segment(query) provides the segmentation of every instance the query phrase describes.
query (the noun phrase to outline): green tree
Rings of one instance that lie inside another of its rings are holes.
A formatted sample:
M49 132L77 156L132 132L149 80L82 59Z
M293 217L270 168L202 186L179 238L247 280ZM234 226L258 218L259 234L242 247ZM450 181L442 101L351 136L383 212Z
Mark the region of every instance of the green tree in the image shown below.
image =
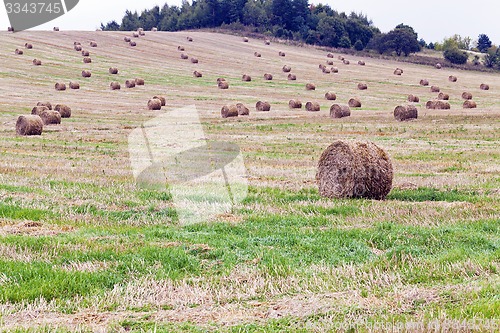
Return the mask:
M478 38L477 47L481 53L485 53L489 50L488 49L492 47L492 43L489 38L486 34L480 34Z
M371 45L371 49L372 48L376 49L379 53L394 52L400 57L403 53L406 57L411 53L420 51L421 49L417 39L417 35L411 30L404 28L396 28L388 33L376 38Z
M339 18L327 16L320 20L317 27L317 31L319 35L320 44L326 46L335 47L339 47L341 39L345 34L348 39L344 26L343 21ZM342 44L346 44L346 40L344 40Z
M122 24L120 26L120 30L125 31L133 31L137 30L140 26L139 19L137 12L132 13L131 11L127 10L126 9L125 15L122 20Z

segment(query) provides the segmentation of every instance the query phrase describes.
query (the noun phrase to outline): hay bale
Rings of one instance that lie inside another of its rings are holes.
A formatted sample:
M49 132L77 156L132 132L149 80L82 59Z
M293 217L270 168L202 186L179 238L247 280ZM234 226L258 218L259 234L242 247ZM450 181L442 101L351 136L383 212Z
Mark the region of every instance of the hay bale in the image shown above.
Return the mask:
M270 40L265 40L265 45L270 45L271 41L270 43Z
M403 70L397 69L394 71L394 75L396 75L401 76L403 72L401 71Z
M314 101L315 102L307 102L305 106L305 109L310 112L316 112L320 111L320 105L319 103Z
M135 80L126 80L125 83L126 88L134 88L136 85Z
M292 99L289 102L289 108L292 109L301 109L302 107L302 102L300 100L296 100Z
M39 102L38 101L37 106L41 106L46 107L50 110L52 110L52 104L49 102Z
M419 97L412 94L408 95L408 101L411 102L418 103L419 101Z
M345 105L333 104L330 108L330 117L335 118L339 118L348 117L351 115L351 111L349 107L350 106Z
M429 81L425 79L421 79L423 80L420 80L420 85L423 86L427 86L429 85Z
M438 62L435 66L436 69L441 69L442 67L443 66L439 63Z
M91 63L92 61L90 57L84 57L83 60L84 63Z
M44 125L53 125L60 124L61 122L61 115L58 111L52 110L45 110L39 115L42 120Z
M139 33L135 32L133 32L132 35L132 37L137 38L141 37L140 36Z
M326 67L325 65L321 64L319 64L318 68L322 70Z
M291 81L297 80L297 78L295 74L288 74L287 79L289 80L293 80Z
M22 115L17 118L16 124L16 134L24 136L41 135L43 130L43 122L42 118L38 115Z
M70 107L66 105L62 104L57 104L54 109L56 111L60 113L62 119L63 118L70 118L72 113L72 111Z
M90 52L85 50L82 50L82 56L87 57L91 56L90 55Z
M69 85L70 89L76 90L80 89L80 87L79 83L75 82L70 82Z
M358 61L358 65L365 66L365 62L363 61Z
M82 77L86 78L90 78L92 74L91 73L89 70L83 70L82 73Z
M326 93L325 94L325 98L328 100L336 100L337 97L336 94L330 91Z
M229 83L226 81L220 81L218 84L218 88L220 89L224 89L224 90L229 88Z
M358 83L357 87L359 91L360 90L367 90L367 84L363 83Z
M357 98L351 98L348 103L349 107L354 108L358 108L362 106L361 101Z
M238 115L243 116L249 115L250 111L248 107L247 107L242 103L237 103L236 106L238 111Z
M249 39L247 37L243 37L243 42L249 42Z
M55 84L55 89L58 91L62 91L66 90L66 85L63 83L59 83L59 82Z
M147 104L149 110L161 110L162 105L162 101L160 99L154 98L152 99L150 99Z
M270 111L271 107L270 103L269 103L266 101L258 101L256 104L256 110L259 111Z
M153 99L157 99L161 101L161 106L166 106L166 98L162 96L154 96Z
M324 74L330 74L331 73L330 69L329 69L325 67L322 71Z
M350 61L345 59L343 60L343 64L348 65L350 64Z
M226 81L226 79L221 77L217 78L217 84L219 84L221 82Z
M74 50L78 52L82 51L82 46L80 45L74 45Z
M336 67L332 67L331 70L332 73L338 73L339 71L340 70Z
M42 64L41 60L35 59L33 61L33 65L37 66L41 66Z
M334 55L332 53L328 53L327 56L327 58L334 58Z
M24 53L22 50L18 49L16 49L15 52L15 54L19 55L23 55Z
M450 109L450 105L448 102L440 100L431 100L433 101L428 101L426 104L426 108L429 109L434 109L441 110Z
M144 86L145 84L145 80L142 78L135 78L135 82L136 86Z
M191 63L198 63L198 59L193 57L190 59Z
M131 42L131 38L127 37L124 37L124 41L127 43L130 43Z
M58 28L60 27L53 27L53 31L57 31L56 32L61 30Z
M430 90L432 91L430 92L440 92L440 88L437 86L432 85Z
M25 43L25 48L28 49L33 49L33 45L29 43Z
M279 56L284 57L285 57L285 53L281 51L279 51Z
M142 30L138 32L140 36L145 36L146 35L144 31Z
M326 61L327 65L332 66L333 66L334 62L332 60L328 60Z
M190 59L189 58L189 56L183 53L181 53L180 58L184 60Z
M267 80L272 80L273 78L272 74L266 73L264 75L264 79Z
M197 78L201 78L203 76L201 72L195 71L193 72L193 76Z
M477 108L477 106L476 102L475 102L471 100L465 100L463 104L463 108L469 109L472 108Z
M392 164L389 157L384 150L380 148L372 142L349 142L339 140L330 145L322 154L319 161L316 178L321 196L329 198L365 198L370 199L383 200L392 189L393 173Z
M32 109L31 114L34 115L40 115L42 112L50 110L49 109L49 108L45 106L36 106Z
M74 41L74 45L81 45L81 43L76 41Z
M449 95L442 92L441 91L438 95L438 99L441 100L449 100Z
M311 83L307 83L305 87L307 89L305 90L311 91L316 89L316 88L315 84Z
M291 70L291 66L287 65L285 65L282 67L282 71L286 73L289 73Z
M193 42L193 38L191 37L186 37L187 41L189 42Z
M179 46L177 47L178 51L185 51L185 48L183 46Z
M483 84L480 85L480 89L483 90L489 90L490 88L488 84L481 83Z
M251 80L251 76L250 76L246 74L245 73L242 77L242 81L246 82L250 82Z
M118 74L119 70L118 72L118 68L114 67L110 67L109 69L109 73L113 75L114 75Z
M467 92L463 92L462 94L462 98L466 100L469 100L473 98L471 97L473 97L471 93Z
M238 112L238 108L235 106L237 105L224 105L221 110L221 114L222 118L235 117L237 117L239 113Z
M137 43L133 41L132 41L128 44L132 47L136 47L137 45Z
M261 54L258 52L254 52L254 56L257 57L261 57Z
M402 106L397 106L394 111L394 118L399 121L407 121L413 119L417 119L418 115L418 111L416 107L413 105L400 105Z
M10 32L14 32L14 28L10 26L11 27L8 27L7 31Z
M338 58L338 60L344 61L345 59L343 56L339 55Z
M154 27L150 30L153 32L157 32L158 30L158 28L156 27Z
M450 82L457 82L457 77L452 75L450 75L448 79L449 79Z
M95 41L91 41L90 43L90 47L94 47L94 48L98 46L96 42Z
M113 90L120 90L121 88L121 86L119 82L113 81L115 82L111 82L110 85L110 89Z

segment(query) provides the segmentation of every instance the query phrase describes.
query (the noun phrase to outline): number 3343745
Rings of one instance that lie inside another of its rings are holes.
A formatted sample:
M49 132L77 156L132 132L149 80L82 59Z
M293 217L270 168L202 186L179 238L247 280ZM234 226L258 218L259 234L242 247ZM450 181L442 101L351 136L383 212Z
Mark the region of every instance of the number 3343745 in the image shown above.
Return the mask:
M7 14L22 14L20 13L27 14L41 14L43 13L58 14L62 12L62 8L60 3L46 3L42 2L34 3L26 3L20 4L22 3L11 2L13 3L5 3Z

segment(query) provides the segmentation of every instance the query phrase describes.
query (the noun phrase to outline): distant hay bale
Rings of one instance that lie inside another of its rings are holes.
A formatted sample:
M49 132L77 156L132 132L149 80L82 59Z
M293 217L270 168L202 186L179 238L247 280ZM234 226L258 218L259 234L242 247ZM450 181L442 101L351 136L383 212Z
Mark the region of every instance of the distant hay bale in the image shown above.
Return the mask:
M91 63L92 61L90 57L84 57L83 60L84 63Z
M224 105L221 110L221 114L222 118L235 117L236 117L240 114L238 114L238 108L235 106L237 105Z
M96 42L95 41L91 41L90 43L90 47L94 47L94 48L98 46Z
M142 30L138 32L140 36L145 36L146 35L144 31Z
M333 104L330 108L330 117L335 118L339 118L348 117L351 115L351 111L349 107L350 106L345 105Z
M189 59L189 56L183 53L181 53L180 58L184 60Z
M70 89L76 90L80 89L80 87L79 83L75 82L69 82L69 85Z
M379 200L383 200L392 189L393 173L392 163L387 153L372 142L348 142L339 140L330 145L322 154L319 161L316 178L321 196L329 198L363 198Z
M54 109L56 111L60 113L62 119L63 118L70 118L72 113L72 111L70 107L66 105L62 104L57 104Z
M125 83L126 88L134 88L136 85L135 80L126 80Z
M307 83L305 87L307 89L305 90L311 91L316 89L316 88L315 84L311 83Z
M326 68L323 68L322 72L325 74L330 74L331 73L330 69L329 69L325 67Z
M140 36L139 33L135 32L133 32L132 35L132 37L137 38L141 37Z
M284 57L285 57L285 53L281 51L279 51L279 56Z
M490 88L488 84L481 83L483 84L480 85L480 89L483 90L489 90Z
M218 88L220 89L224 89L224 90L229 88L229 83L226 81L220 81L218 84Z
M407 121L413 119L417 119L418 115L418 111L416 107L413 105L400 105L402 106L397 106L394 111L394 118L399 121Z
M449 95L442 92L441 91L438 95L438 99L441 100L449 100Z
M28 49L33 49L33 45L29 43L25 43L25 48Z
M37 66L41 66L42 64L41 60L35 59L33 61L33 65Z
M339 55L338 58L338 60L344 61L345 59L343 56Z
M178 51L185 51L185 48L182 46L178 46L177 50L178 48Z
M396 75L401 76L403 72L401 71L403 70L397 69L394 71L394 75Z
M150 30L153 32L157 32L158 30L158 28L156 27L154 27Z
M438 62L435 66L436 69L441 69L442 67L443 66L439 63Z
M294 74L289 74L287 77L287 79L293 81L297 79L296 75Z
M8 27L7 31L10 32L14 32L14 28L10 26L11 27Z
M43 131L43 122L42 118L38 115L22 115L17 118L16 124L16 133L19 135L24 136L41 135Z
M55 89L58 91L62 91L66 90L66 85L63 83L59 83L59 82L55 84Z
M326 93L325 94L325 98L328 100L336 100L337 97L336 94L330 91Z
M201 72L195 71L193 72L193 76L197 78L201 78L203 76Z
M257 57L261 57L261 54L258 52L254 52L254 56Z
M271 107L270 103L269 103L266 101L258 101L256 104L256 110L259 111L270 111Z
M79 52L82 51L82 46L80 45L74 45L74 50Z
M270 45L271 41L270 43L270 40L265 40L265 45Z
M450 105L448 102L440 100L431 100L426 103L426 108L428 109L432 109L443 110L450 109Z
M42 112L50 110L49 109L49 108L45 106L37 106L33 107L33 108L31 112L32 115L40 115Z
M450 75L448 79L449 79L450 82L457 82L457 77L452 75Z
M409 95L408 96L408 101L411 102L418 103L420 101L418 96L411 94Z
M315 102L307 102L305 106L305 109L310 112L316 112L320 111L320 104L318 102L314 101Z
M56 32L61 30L58 28L60 27L53 27L53 31L57 31Z
M220 84L218 83L222 82L227 80L224 78L219 77L218 79L217 77L217 83Z
M119 82L113 81L115 82L111 82L110 85L110 89L113 90L120 90L121 88L121 86Z
M47 110L52 110L53 108L52 109L52 104L49 102L39 102L38 101L37 106L47 107L49 109Z
M162 101L160 99L154 98L152 99L150 99L147 104L149 110L161 110L162 105Z
M301 109L302 107L302 102L299 100L291 99L289 102L289 108L292 109Z
M336 67L332 67L331 70L332 73L338 73L339 71L340 70Z
M248 107L247 107L242 103L237 103L236 106L238 111L238 115L242 116L249 115L250 113L250 111Z
M358 65L365 66L365 62L363 61L358 61Z
M42 120L44 125L53 125L60 124L61 122L61 115L58 111L52 110L45 110L38 116L40 116Z
M188 36L187 38L186 36L187 41L189 42L193 42L193 38Z
M264 79L267 80L273 80L273 78L272 74L266 73L264 75Z
M22 50L18 49L16 49L15 52L15 54L19 55L23 55L24 53Z
M431 92L440 92L440 88L437 86L433 86L435 85L431 86Z
M472 108L477 108L477 106L476 102L475 102L471 100L465 100L463 104L463 108L469 109Z
M85 50L82 50L82 56L87 57L91 56L90 55L90 52Z
M462 98L466 100L468 100L472 99L473 96L472 95L470 92L463 92L462 94Z
M361 101L359 99L355 98L351 98L348 103L349 107L354 108L358 108L362 106Z
M131 38L127 37L124 37L124 41L127 43L130 43L131 42Z
M345 59L343 60L343 64L348 65L350 64L350 61Z
M162 96L153 96L153 99L157 99L161 101L161 106L166 106L166 98Z
M360 90L367 90L368 86L367 88L367 84L363 83L358 83L357 87L359 91Z
M282 71L286 73L289 73L291 70L291 66L287 65L285 65L282 67Z
M89 70L83 70L82 73L82 77L86 78L90 78L92 74L91 73Z
M327 65L331 66L335 63L331 60L328 60L326 61Z
M110 67L109 70L109 74L115 75L118 74L119 70L118 72L118 68L114 67Z
M243 42L249 42L249 39L247 37L243 37Z
M142 78L135 78L135 82L136 86L144 86L145 84L145 80Z
M319 69L323 70L326 66L322 64L319 64L318 68L319 66Z
M429 81L425 79L421 79L423 80L420 80L420 85L423 86L427 86L429 85Z
M133 41L132 41L128 44L132 47L136 47L137 45L137 43Z
M198 63L198 59L193 57L190 59L191 63Z
M332 53L328 53L327 56L327 58L334 58L334 55Z
M242 77L242 81L246 82L250 82L251 80L251 76L250 76L246 74L245 73Z

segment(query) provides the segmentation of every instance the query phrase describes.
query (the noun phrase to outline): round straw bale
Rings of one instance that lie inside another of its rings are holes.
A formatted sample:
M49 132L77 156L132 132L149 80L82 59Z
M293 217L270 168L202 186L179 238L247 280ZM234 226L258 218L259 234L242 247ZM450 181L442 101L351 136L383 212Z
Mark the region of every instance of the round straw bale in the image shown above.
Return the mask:
M463 92L462 94L462 98L466 100L468 100L472 99L472 94L468 92Z
M45 110L39 115L42 119L44 125L60 124L61 122L61 115L58 111L52 110Z
M359 62L358 60L358 65L365 66L365 62L360 60Z
M270 43L270 40L265 40L265 45L270 45L271 41Z
M178 46L177 50L178 48L178 51L185 51L185 48L182 46Z
M181 53L180 58L184 60L189 59L189 56L183 53Z
M411 102L418 103L419 101L419 97L412 94L408 95L408 101Z
M79 83L75 82L70 82L69 85L70 89L76 90L80 89L80 87Z
M332 67L331 70L332 73L338 73L339 71L340 70L336 67Z
M9 26L7 31L10 32L14 32L14 28L10 26L10 28Z
M452 82L457 82L457 77L452 75L449 76L449 81Z
M154 98L149 100L147 105L149 110L161 110L162 105L162 101L160 99Z
M285 53L281 51L279 51L279 56L284 57L285 57Z
M357 88L360 90L366 90L367 88L367 84L363 83L358 83Z
M138 32L140 36L145 36L146 35L144 31L142 30Z
M465 100L463 104L463 108L476 108L477 106L476 102L475 102L471 100Z
M361 101L359 99L355 98L351 98L348 103L349 107L354 108L358 108L362 106Z
M29 43L25 43L25 48L28 49L33 49L33 45Z
M325 67L326 68L323 68L322 72L325 74L330 74L331 73L330 69L329 69Z
M110 89L113 90L120 90L121 88L121 86L119 82L113 81L115 82L111 82L110 85Z
M254 52L254 56L257 57L261 57L261 54L258 52Z
M127 37L124 37L124 41L127 43L130 43L131 42L131 38Z
M316 177L319 188L319 192L321 196L331 198L363 198L381 200L385 198L392 188L393 174L392 164L389 157L384 150L380 148L372 142L348 142L339 140L330 145L322 154L319 161Z
M91 56L90 55L90 52L86 50L82 50L82 52L81 50L82 56L87 57Z
M62 119L63 118L70 118L71 116L72 111L70 107L66 105L62 104L57 104L54 109L56 111L60 113Z
M305 106L306 110L310 112L316 112L320 111L320 105L319 103L314 101L315 102L307 102Z
M41 66L42 64L41 60L35 59L33 61L33 65L37 66Z
M433 86L435 85L431 86L431 92L440 92L440 88L437 86Z
M288 65L284 65L282 69L283 72L288 73L291 71L291 66Z
M239 116L238 115L238 108L235 106L237 105L224 105L221 110L221 114L222 118L235 117Z
M125 83L126 88L134 88L136 85L135 80L126 80Z
M397 69L394 71L394 75L396 75L401 76L403 72L399 69Z
M154 27L150 30L153 32L157 32L158 30L158 28L156 27Z
M59 82L55 84L55 89L59 91L63 91L66 90L66 85L63 83L59 83Z
M90 78L92 74L91 73L89 70L83 70L82 73L82 77L86 78Z
M17 118L16 124L16 133L19 135L26 136L37 135L41 135L43 130L43 122L42 118L38 115L22 115Z
M109 73L113 75L114 75L118 74L119 70L118 72L118 68L114 67L110 67L112 68L109 68Z
M238 112L239 115L241 116L245 115L249 115L250 111L243 103L237 103L236 105Z
M420 85L423 86L427 86L429 85L429 81L425 79L421 79L423 80L420 80Z
M250 76L246 74L245 73L242 77L242 81L249 82L251 81L251 76Z
M45 106L36 106L32 109L31 114L34 115L39 115L43 112L49 110L49 108Z
M344 61L345 59L343 56L339 55L338 58L339 60Z
M137 43L133 41L132 41L128 44L132 47L136 47L137 45Z
M221 82L226 81L226 79L221 77L217 78L217 83L219 84Z
M243 42L249 42L249 39L247 37L243 37Z
M488 84L481 83L483 84L480 85L480 89L483 90L489 90L489 88L490 88Z
M139 38L140 35L138 34L140 33L134 32L132 33L132 37L137 38Z
M186 37L187 41L189 42L193 42L193 38L191 37Z
M83 60L84 63L91 63L92 61L90 57L84 57Z
M343 62L345 65L349 65L350 63L350 61L345 59L344 58Z
M323 70L326 66L322 64L319 64L318 68L319 66L319 69Z
M332 66L334 64L333 60L328 60L326 61L327 65Z
M443 66L439 63L436 63L435 68L437 69L441 69L442 67Z
M405 121L413 119L417 119L418 115L418 111L416 107L413 105L403 105L401 106L397 106L394 111L394 116L396 120L401 121Z
M136 86L144 86L145 84L145 80L142 78L136 78L135 81Z
M229 83L226 81L220 81L218 84L218 88L221 89L228 89L229 87Z
M23 55L24 53L22 50L18 49L16 49L15 52L15 54L19 55Z
M297 79L296 75L294 74L288 74L287 78L288 80L292 80L292 81Z
M74 45L74 47L75 51L79 51L78 52L82 51L82 46L80 45Z
M201 78L203 76L201 72L195 71L194 70L193 75L194 77Z
M445 93L441 92L438 95L438 99L441 100L449 100L449 95Z
M302 107L302 102L300 100L296 100L292 99L289 102L289 108L292 109L297 109L295 108L301 109Z
M153 99L157 99L161 101L161 106L166 106L166 98L162 96L154 96Z
M328 100L336 100L337 97L335 93L330 91L326 93L325 94L325 98Z
M50 110L52 110L52 104L49 102L39 102L38 101L37 106L44 106L48 108Z
M264 75L264 79L267 80L272 80L273 78L272 74L267 73L265 74Z
M91 47L97 47L98 46L96 42L95 41L91 41L90 44Z
M198 59L193 57L190 59L191 63L198 63Z
M312 91L310 90L315 90L316 88L315 84L311 83L307 83L306 86L306 90Z
M256 104L256 110L259 111L270 111L271 107L270 103L269 103L266 101L258 101Z
M53 27L53 31L57 31L56 32L60 30L59 27Z
M349 107L350 106L345 105L333 104L330 108L330 117L335 118L339 118L348 117L351 115L351 111Z
M328 53L327 56L327 58L334 58L334 55L332 53Z

